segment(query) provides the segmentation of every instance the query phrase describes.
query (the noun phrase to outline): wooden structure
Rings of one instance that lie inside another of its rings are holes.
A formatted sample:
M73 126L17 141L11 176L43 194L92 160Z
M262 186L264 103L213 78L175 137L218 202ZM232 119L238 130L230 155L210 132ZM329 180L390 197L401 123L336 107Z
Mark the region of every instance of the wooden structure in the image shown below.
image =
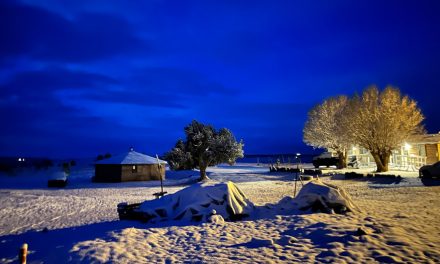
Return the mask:
M95 174L94 181L99 182L113 182L136 181L163 180L165 177L165 166L167 162L135 151L131 148L128 152L106 159L99 161L95 163Z
M432 164L440 160L440 132L436 134L429 134L412 136L408 141L408 143L416 147L410 149L410 154L421 155L426 156L426 164ZM414 149L420 153L413 153Z
M417 170L422 166L428 164L432 164L440 160L440 133L435 134L431 134L415 135L408 138L406 142L402 142L400 147L392 152L389 165L396 169L411 170ZM353 148L349 150L347 154L349 158L355 160L359 167L372 167L376 166L373 158L367 150L358 146L353 146Z

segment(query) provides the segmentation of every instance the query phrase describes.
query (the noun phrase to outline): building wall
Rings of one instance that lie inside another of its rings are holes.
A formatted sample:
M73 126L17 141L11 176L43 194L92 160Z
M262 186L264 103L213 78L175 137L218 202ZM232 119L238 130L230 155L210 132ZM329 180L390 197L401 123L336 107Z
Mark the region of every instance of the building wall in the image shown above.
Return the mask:
M141 181L156 180L160 180L161 175L163 180L164 178L165 180L165 166L161 166L161 167L160 171L156 164L151 164L147 165L134 165L136 166L136 170L137 171L133 172L133 165L123 165L122 168L121 177L121 181Z
M408 149L408 153L409 155L426 156L425 145L423 144L413 144L409 150ZM401 152L404 154L405 154L405 152Z
M119 165L98 164L97 164L95 166L95 176L94 180L98 182L120 182L121 180L121 166Z
M438 148L437 153L437 161L440 161L440 143L438 144L437 145L437 150Z
M439 148L440 144L427 144L426 146L425 144L427 159L427 164L432 164L438 161L439 161L439 153L440 149Z

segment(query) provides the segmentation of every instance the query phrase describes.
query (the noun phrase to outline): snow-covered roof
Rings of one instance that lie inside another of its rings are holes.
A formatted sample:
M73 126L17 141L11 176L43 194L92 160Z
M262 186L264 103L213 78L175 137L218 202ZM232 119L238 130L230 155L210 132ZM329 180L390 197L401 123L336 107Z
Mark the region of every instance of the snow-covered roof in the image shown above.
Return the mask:
M407 141L410 143L417 144L436 144L440 143L440 132L436 134L412 135Z
M131 149L128 152L124 153L102 160L96 162L95 164L112 164L123 165L144 164L156 164L158 163L156 158L135 151ZM159 159L159 163L163 164L167 164L167 162Z

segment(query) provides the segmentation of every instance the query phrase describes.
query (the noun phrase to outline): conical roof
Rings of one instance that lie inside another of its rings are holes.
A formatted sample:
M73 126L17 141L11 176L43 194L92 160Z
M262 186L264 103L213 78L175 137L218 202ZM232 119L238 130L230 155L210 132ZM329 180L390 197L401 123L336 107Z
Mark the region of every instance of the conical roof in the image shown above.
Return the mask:
M96 162L95 164L104 164L123 165L127 165L148 164L157 164L158 160L154 157L149 156L135 151L131 148L128 152L113 156L107 159L101 160ZM159 163L162 164L167 164L167 162L159 159Z

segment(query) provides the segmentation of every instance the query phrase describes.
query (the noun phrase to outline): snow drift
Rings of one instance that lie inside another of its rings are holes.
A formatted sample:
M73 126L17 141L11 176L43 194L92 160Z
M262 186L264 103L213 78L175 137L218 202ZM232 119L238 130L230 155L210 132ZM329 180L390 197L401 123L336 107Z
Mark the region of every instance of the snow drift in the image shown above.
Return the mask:
M237 220L247 216L254 210L254 206L234 183L229 181L225 183L198 183L177 192L173 194L164 196L158 199L146 201L132 209L132 213L123 211L130 205L124 204L118 205L118 210L121 219L137 219L149 222L153 222L169 220L207 221L213 214L217 214L221 216L226 220Z

